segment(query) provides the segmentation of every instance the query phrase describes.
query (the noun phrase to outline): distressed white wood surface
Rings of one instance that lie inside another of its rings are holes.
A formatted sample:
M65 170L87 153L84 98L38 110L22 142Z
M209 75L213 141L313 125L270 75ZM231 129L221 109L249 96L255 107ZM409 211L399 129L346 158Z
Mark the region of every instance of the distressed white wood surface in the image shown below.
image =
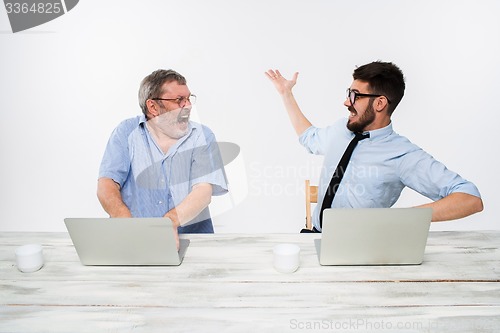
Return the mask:
M418 332L500 332L500 277L499 258L500 232L431 232L423 264L419 266L327 267L319 265L314 244L315 235L286 234L272 235L257 234L243 235L187 235L191 242L183 264L178 267L90 267L81 265L68 235L64 233L0 233L0 332L170 332L197 331L239 332L326 331L349 332L369 331ZM301 267L293 274L279 274L272 268L272 247L283 242L295 243L301 247ZM42 243L46 265L36 273L20 273L14 265L14 248L29 243Z

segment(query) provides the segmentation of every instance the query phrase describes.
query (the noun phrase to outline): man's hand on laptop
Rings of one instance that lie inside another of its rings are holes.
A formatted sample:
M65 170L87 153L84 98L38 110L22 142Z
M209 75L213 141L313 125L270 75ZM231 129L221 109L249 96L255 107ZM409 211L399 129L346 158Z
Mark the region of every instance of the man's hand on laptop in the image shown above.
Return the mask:
M180 249L180 245L178 233L177 229L180 225L180 224L175 208L165 214L165 217L169 218L172 222L172 224L174 232L174 236L176 240L177 251L178 250Z
M175 227L173 227L174 235L176 242L177 251L179 251L180 247L180 243L178 234L177 227L173 226Z

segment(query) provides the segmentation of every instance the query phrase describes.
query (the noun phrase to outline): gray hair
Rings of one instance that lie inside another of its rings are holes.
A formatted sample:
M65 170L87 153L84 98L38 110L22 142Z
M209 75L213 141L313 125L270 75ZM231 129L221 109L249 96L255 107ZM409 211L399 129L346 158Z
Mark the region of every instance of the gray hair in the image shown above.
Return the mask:
M178 82L181 85L186 85L186 81L185 77L175 71L170 69L166 70L161 69L155 71L149 75L144 78L141 83L138 94L139 104L145 116L147 117L148 109L147 110L146 100L159 97L162 93L162 87L164 83L174 81Z

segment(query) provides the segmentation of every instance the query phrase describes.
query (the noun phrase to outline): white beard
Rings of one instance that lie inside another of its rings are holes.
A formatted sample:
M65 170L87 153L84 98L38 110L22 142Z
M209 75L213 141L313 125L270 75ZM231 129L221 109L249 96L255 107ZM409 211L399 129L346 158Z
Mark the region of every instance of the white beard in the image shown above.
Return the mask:
M179 139L187 134L189 130L189 125L190 109L184 108L180 108L180 109L169 111L162 114L149 120L155 125L153 126L158 129L164 134L169 137L173 139Z

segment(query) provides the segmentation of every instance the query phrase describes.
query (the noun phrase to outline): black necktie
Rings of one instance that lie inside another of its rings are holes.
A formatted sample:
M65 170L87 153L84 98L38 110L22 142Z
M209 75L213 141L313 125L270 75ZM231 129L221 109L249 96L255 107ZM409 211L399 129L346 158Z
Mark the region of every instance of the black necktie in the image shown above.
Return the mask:
M352 154L358 142L366 138L369 138L369 133L363 134L359 133L355 133L355 137L351 141L345 151L336 168L329 185L324 197L319 217L320 223L320 227L322 227L323 213L324 209L331 208L332 203L336 192L342 179Z

